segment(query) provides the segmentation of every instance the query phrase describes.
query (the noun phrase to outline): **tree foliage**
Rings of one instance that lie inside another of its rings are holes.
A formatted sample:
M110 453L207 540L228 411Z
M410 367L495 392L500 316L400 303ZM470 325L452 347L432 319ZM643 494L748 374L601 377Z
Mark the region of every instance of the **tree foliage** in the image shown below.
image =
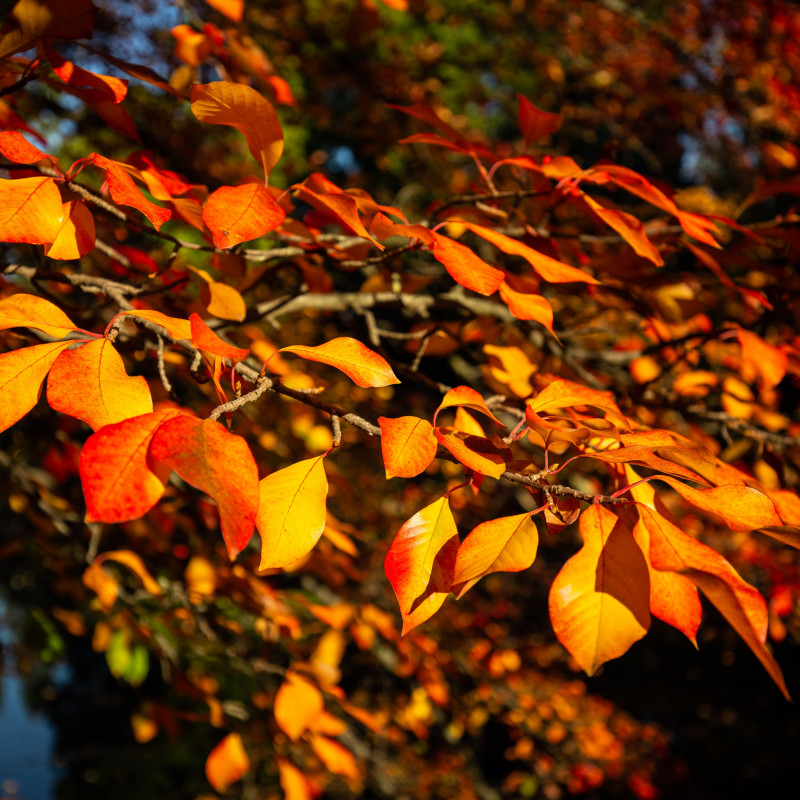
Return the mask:
M99 9L89 0L19 0L0 27L0 240L6 243L0 283L2 475L13 519L8 556L21 560L44 554L51 617L71 636L89 637L114 676L142 690L130 724L137 741L182 736L190 725L212 726L214 744L195 757L217 793L313 795L479 797L491 779L470 763L471 744L502 728L509 765L496 788L506 795L588 791L624 783L640 798L654 797L667 737L588 693L586 679L645 637L655 617L697 646L705 598L732 627L786 698L790 694L768 640L792 639L800 538L797 301L796 124L797 13L778 3L671 4L435 2L182 2L156 12L146 53L126 54L115 3ZM149 691L156 663L169 690ZM531 622L549 611L550 629Z

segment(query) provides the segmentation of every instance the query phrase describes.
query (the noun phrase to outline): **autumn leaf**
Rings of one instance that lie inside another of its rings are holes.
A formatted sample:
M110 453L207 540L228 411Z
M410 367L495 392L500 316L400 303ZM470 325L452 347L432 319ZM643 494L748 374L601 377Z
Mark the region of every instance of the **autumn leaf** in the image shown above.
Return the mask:
M313 800L314 793L310 784L304 773L293 764L286 758L278 757L276 760L278 766L280 783L285 796L285 800Z
M538 413L544 410L554 408L564 408L576 406L593 406L611 412L620 419L622 415L616 404L612 399L610 393L598 391L564 379L556 379L550 383L531 400L527 403L527 411L531 413Z
M493 294L503 283L505 276L502 271L492 267L475 254L471 249L441 234L431 231L431 239L430 248L434 258L444 265L448 272L455 281L466 288L486 296Z
M351 752L340 743L324 736L316 735L311 740L312 749L329 771L355 780L359 778L361 773Z
M75 260L82 257L94 249L96 240L94 219L92 214L83 202L79 200L74 200L63 204L62 211L62 221L58 232L52 243L46 246L45 253L49 258L60 260Z
M517 97L518 105L518 121L525 143L529 146L540 139L555 132L561 127L561 115L541 110L523 95L518 93Z
M647 237L643 223L633 216L625 212L603 206L588 195L582 194L582 198L589 208L611 228L617 232L634 250L637 254L649 260L657 266L663 266L664 262L658 250Z
M189 267L190 270L201 277L205 283L201 286L201 295L209 313L220 319L243 322L247 313L247 306L243 297L234 287L213 279L205 270Z
M68 341L36 345L5 353L0 354L0 431L5 430L22 418L36 405L40 396L44 381L53 364L62 352L73 343Z
M680 465L661 458L646 447L636 445L598 452L585 452L580 456L608 463L622 464L627 463L643 466L670 475L708 485L708 481L702 476Z
M359 212L357 199L341 192L323 192L315 191L307 184L299 184L294 187L297 193L298 198L324 214L329 215L343 226L347 232L367 239L380 249L384 249L383 245L371 236L364 226Z
M313 684L293 672L289 672L275 695L274 712L276 721L281 730L293 741L297 741L323 711L324 705L322 694Z
M56 157L45 153L30 143L19 131L7 130L0 132L0 153L10 161L20 164L33 164L43 160L49 160L54 166L59 161Z
M506 462L512 460L511 451L507 448L499 448L486 438L471 435L451 429L437 427L434 431L437 441L451 453L461 464L477 473L499 479L507 469Z
M231 733L222 740L211 752L206 760L205 771L207 779L215 790L222 793L231 785L239 780L249 771L251 766L240 733Z
M381 429L381 445L387 479L394 477L413 477L423 472L434 459L437 448L432 425L425 420L411 416L395 418L379 417L378 422Z
M533 320L541 324L558 339L553 328L553 310L549 301L540 295L532 293L523 293L515 291L506 283L502 283L499 288L501 300L505 303L513 316L522 320Z
M155 310L139 309L121 312L122 314L148 321L156 324L163 328L174 341L185 340L192 340L193 336L193 332L191 322L187 320L171 317Z
M433 422L435 426L439 412L447 408L456 407L464 407L488 417L498 424L504 427L500 421L493 414L488 407L482 395L470 387L466 386L458 386L448 391L434 413Z
M403 615L409 615L418 603L431 594L442 594L446 597L452 583L454 564L459 541L457 531L447 497L443 497L418 512L401 527L388 550L385 560L385 572L393 588Z
M141 517L155 505L162 495L171 469L153 463L149 451L152 439L160 425L178 413L171 408L128 419L102 428L87 439L80 456L79 471L87 507L86 522L124 522Z
M96 431L105 425L153 412L152 400L148 383L143 376L131 377L126 373L122 359L107 338L95 340L76 349L64 351L53 365L48 379L47 400L53 409L85 421Z
M285 218L286 214L283 208L275 201L267 188L259 183L245 183L239 186L223 186L210 195L203 209L203 220L211 232L215 246L222 249L232 247L242 242L257 239L277 227Z
M296 345L284 347L278 352L290 352L303 358L332 366L343 372L361 388L381 387L400 383L388 363L379 355L355 339L348 337L340 337L315 347Z
M251 153L262 167L267 178L282 154L284 143L283 133L274 106L254 89L246 84L219 81L203 85L195 83L191 90L191 109L197 119L205 123L232 126L244 135Z
M228 432L218 421L202 420L183 414L179 414L166 420L154 434L150 447L150 457L176 471L183 480L211 496L218 505L223 536L231 561L246 546L253 534L259 499L258 470L246 439Z
M650 588L646 561L630 530L613 512L595 503L580 516L579 528L584 544L580 551L569 559L553 581L549 597L550 618L557 638L590 676L604 663L623 654L648 631L650 622L649 606Z
M527 512L522 514L490 520L479 524L467 537L459 548L456 560L452 591L458 600L482 577L495 572L518 572L529 568L534 562L538 547L541 521Z
M20 0L13 5L0 28L0 58L29 49L40 36L49 40L89 38L93 30L96 9L91 0ZM11 4L6 4L5 12Z
M326 521L326 502L328 485L323 464L323 455L297 463L273 473L262 479L259 485L260 499L259 513L256 519L256 526L262 538L262 553L259 569L278 568L287 566L301 559L313 549L323 532Z
M788 357L786 353L778 348L766 342L754 332L739 329L738 336L741 347L743 361L752 368L759 377L764 388L768 390L775 388L785 376L788 364Z
M18 327L33 328L55 338L61 338L72 332L80 329L55 305L46 299L33 295L19 293L0 300L0 330Z
M240 22L242 18L244 9L244 0L205 0L208 4L235 22Z
M250 353L249 349L238 348L222 340L197 314L190 314L191 337L193 344L200 350L222 358L230 359L235 364L247 358Z
M0 179L0 241L12 243L47 244L54 242L60 230L63 213L61 195L54 179L49 177L30 177L11 180Z
M98 74L85 69L64 58L49 46L43 43L42 50L44 55L50 63L58 77L66 83L74 86L95 88L115 103L121 103L127 94L128 82L115 77Z

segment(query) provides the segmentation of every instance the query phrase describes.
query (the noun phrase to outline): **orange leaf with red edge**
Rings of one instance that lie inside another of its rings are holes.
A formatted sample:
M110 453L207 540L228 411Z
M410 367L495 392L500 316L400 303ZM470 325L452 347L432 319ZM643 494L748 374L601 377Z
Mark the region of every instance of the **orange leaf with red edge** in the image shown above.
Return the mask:
M224 358L229 358L234 364L248 357L250 353L249 349L239 348L229 344L220 338L196 313L191 313L189 320L191 327L191 336L192 342L197 349Z
M658 479L666 482L687 501L699 508L717 514L729 528L738 532L746 532L769 526L780 526L782 522L772 501L763 493L755 489L739 485L725 485L704 489L695 489L673 478L659 475Z
M297 741L323 711L324 707L323 696L318 688L294 672L289 672L276 694L274 705L274 713L276 721L281 730L293 741Z
M133 169L125 165L94 153L93 162L96 166L105 170L109 192L114 203L134 208L144 214L158 231L171 216L172 211L149 201L135 183L129 171Z
M511 451L507 448L499 448L486 438L471 435L448 428L437 428L434 431L437 441L447 449L461 464L477 473L499 479L506 470L506 462L512 459Z
M18 131L7 130L0 132L0 154L12 162L22 164L33 164L42 160L49 160L54 166L59 160L54 156L45 153L31 143Z
M542 138L555 132L560 128L562 120L561 115L545 111L537 107L522 94L517 94L518 106L518 119L521 132L525 141L528 146Z
M169 84L165 79L161 78L158 74L148 67L127 62L108 53L97 49L84 42L75 42L85 49L99 56L109 63L117 67L131 76L155 86L164 91L176 97L178 93Z
M518 240L496 231L477 224L459 221L461 225L492 244L506 254L519 256L526 260L540 277L546 281L553 283L580 282L591 284L599 284L597 280L578 268L565 264L524 244Z
M275 109L269 101L249 85L225 81L219 81L203 85L195 83L191 89L191 109L197 119L205 123L232 126L245 136L250 152L263 169L267 178L283 153L284 141L283 132Z
M169 419L160 426L153 437L150 447L150 458L173 468L184 481L206 493L214 499L219 509L222 532L229 555L232 561L248 543L253 534L259 502L258 469L246 440L229 432L218 422L180 414Z
M73 200L63 204L61 227L54 241L45 248L45 254L50 258L60 260L77 260L91 251L95 247L96 237L94 219L92 213L81 200Z
M378 422L381 429L381 445L387 479L394 477L413 477L423 472L433 460L436 454L437 447L431 424L425 420L412 416L395 418L379 417Z
M522 293L514 290L505 282L500 285L500 298L507 305L509 310L514 317L521 320L533 320L541 324L558 339L553 328L553 310L549 301L541 295L530 293Z
M635 217L625 212L603 206L588 195L582 194L582 198L591 210L601 218L607 225L618 233L634 250L637 254L651 261L657 266L663 266L664 262L658 250L648 238L645 231L643 223Z
M540 530L543 520L527 513L495 519L478 524L460 545L456 560L452 591L458 600L481 578L495 572L518 572L529 568L534 562L538 547Z
M12 180L0 179L0 241L11 243L50 244L56 239L60 230L63 210L61 195L54 179L49 177L31 177Z
M498 424L505 428L500 420L495 417L488 407L483 397L475 390L470 387L462 385L449 390L445 395L442 401L434 413L433 423L435 426L438 413L446 408L455 407L465 407L488 417Z
M66 351L57 359L50 372L47 391L48 402L54 410L80 419L96 430L106 425L152 412L153 408L150 390L146 379L141 376L132 377L127 374L122 359L110 341L105 338L95 340L76 349Z
M328 484L323 464L323 455L298 462L265 477L259 484L260 502L256 525L262 540L262 553L259 569L278 568L287 566L306 556L315 546L323 532L326 521L326 503Z
M313 800L315 794L311 785L303 772L286 758L281 757L277 757L276 760L278 767L280 784L285 796L285 800Z
M310 742L315 753L329 771L355 780L361 775L352 752L338 742L325 736L315 735Z
M259 183L246 183L238 186L224 186L218 189L207 199L202 216L204 222L212 233L214 245L219 248L230 248L242 242L256 239L273 230L285 220L285 211L274 199L272 195L264 185Z
M284 347L278 352L289 352L305 359L329 365L343 372L361 388L381 387L400 383L386 360L357 340L349 337L339 337L316 347L297 345Z
M549 611L554 630L559 640L583 669L591 675L604 663L623 654L648 631L650 622L649 605L650 588L646 561L630 530L617 515L605 507L595 504L581 514L579 528L584 544L580 551L569 559L553 581L549 597Z
M639 513L650 534L650 560L655 569L680 573L696 584L726 618L751 649L785 696L789 697L781 671L771 654L765 647L768 627L768 614L766 602L756 589L744 581L727 560L714 550L694 539L653 509L641 504Z
M434 258L444 265L448 272L455 281L466 288L486 296L491 295L500 287L504 280L505 276L503 272L489 265L479 257L469 248L443 235L431 231L432 240L430 246Z
M5 430L22 418L36 405L41 394L44 381L52 365L58 357L73 342L53 342L24 348L0 354L0 431Z
M238 781L250 770L251 765L243 744L240 734L234 732L225 737L211 752L206 760L205 773L209 782L217 792L224 792L229 786Z
M87 439L80 456L79 469L87 509L86 522L124 522L141 517L157 503L164 491L171 469L153 463L148 454L152 440L159 426L179 412L169 409L154 412L103 427Z
M0 330L18 327L33 328L55 338L60 338L65 336L78 328L61 309L46 299L33 295L19 293L0 300Z
M451 589L455 559L459 541L457 531L447 497L443 497L418 512L401 527L388 550L385 560L385 572L393 588L403 615L408 615L430 595L443 595L442 602Z

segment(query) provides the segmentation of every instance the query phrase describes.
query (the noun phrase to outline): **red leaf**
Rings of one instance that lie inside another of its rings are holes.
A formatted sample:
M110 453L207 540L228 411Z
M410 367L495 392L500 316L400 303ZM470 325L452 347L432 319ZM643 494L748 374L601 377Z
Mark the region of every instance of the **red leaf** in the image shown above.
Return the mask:
M10 161L21 164L33 164L42 160L49 160L54 166L59 161L56 157L43 152L29 142L18 131L1 131L0 136L0 153Z
M343 372L362 388L387 386L400 383L387 362L380 356L355 339L348 337L340 337L315 347L297 345L284 347L278 352L290 352L305 359L329 365Z
M65 59L61 55L45 44L42 48L47 59L60 79L73 86L94 88L104 94L114 103L121 103L127 94L128 82L115 77L96 74L84 69Z
M468 289L487 296L495 292L503 283L505 276L503 272L489 265L475 254L471 249L447 237L435 232L431 232L432 241L430 246L433 256L444 265L450 275L458 283Z
M281 224L286 215L282 207L276 203L268 189L260 183L246 183L236 187L224 186L214 192L208 199L203 209L203 220L211 232L215 246L219 248L230 248L242 242L257 239Z
M169 419L161 425L153 437L150 449L151 458L173 468L183 480L211 496L216 502L219 509L223 537L231 560L248 544L253 533L259 501L258 470L247 442L241 437L230 433L219 423L180 414Z
M525 141L528 146L542 138L553 133L561 127L561 116L538 108L521 94L517 94L518 106L518 115L519 125Z
M309 185L299 184L294 187L297 191L297 195L300 199L319 211L331 216L335 221L339 223L350 233L367 239L380 249L385 249L376 239L372 237L364 226L359 214L357 199L341 192L316 192Z
M382 432L381 445L387 479L394 477L413 477L420 474L428 467L435 457L437 448L432 426L425 420L411 416L395 418L379 417L378 422Z

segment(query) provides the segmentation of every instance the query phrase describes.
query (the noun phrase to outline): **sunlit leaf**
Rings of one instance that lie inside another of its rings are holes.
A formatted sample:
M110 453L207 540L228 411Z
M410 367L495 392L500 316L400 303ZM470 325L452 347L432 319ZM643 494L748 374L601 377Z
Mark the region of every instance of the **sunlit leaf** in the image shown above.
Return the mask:
M760 378L765 389L772 389L780 383L786 373L788 364L788 357L786 353L778 348L766 342L759 336L752 332L741 329L737 332L741 348L743 361L750 366Z
M488 417L498 424L502 426L500 420L495 417L488 407L482 395L470 387L466 386L458 386L448 391L445 395L440 404L434 413L433 424L435 425L439 412L444 409L458 406L465 407Z
M193 343L198 349L223 358L229 358L234 364L248 357L250 353L249 349L239 348L229 344L220 338L197 314L190 314L191 338Z
M63 213L61 195L53 178L45 177L31 177L12 180L0 179L0 241L12 243L49 244L55 240L60 230Z
M394 477L413 477L423 472L430 464L435 457L437 446L431 424L425 420L411 416L395 418L380 417L378 421L381 431L381 445L387 479Z
M18 327L33 328L55 338L60 338L77 329L76 325L71 321L67 315L51 302L43 298L33 295L19 293L0 300L0 330Z
M231 19L235 22L240 22L242 18L244 9L244 0L205 0L209 5Z
M231 785L241 779L250 769L250 761L245 750L241 735L234 732L225 737L211 752L206 760L205 771L208 781L216 791L223 792Z
M192 340L193 336L192 326L189 320L174 318L157 311L142 309L137 309L121 313L127 315L154 323L165 329L165 330L174 341L184 340Z
M518 108L518 119L521 132L526 143L529 146L540 139L553 133L561 127L561 116L538 108L522 94L517 94Z
M95 246L96 239L94 219L92 213L81 200L73 200L63 204L62 219L61 225L57 235L53 242L45 248L45 253L49 258L61 260L76 260L90 252Z
M633 216L625 212L603 206L585 193L582 198L593 212L603 220L607 225L618 233L634 250L637 254L651 261L657 266L663 266L664 262L658 250L647 237L643 223Z
M278 568L287 566L301 559L313 549L323 532L326 520L326 502L328 487L322 456L307 459L275 472L262 479L259 485L260 499L259 513L256 519L256 526L262 539L262 553L259 569Z
M42 160L48 160L54 165L59 160L54 156L45 153L30 143L19 131L7 130L0 132L0 154L12 162L20 164L33 164Z
M455 281L466 288L483 295L491 295L500 287L504 280L505 276L503 272L489 265L479 257L469 248L441 234L431 231L431 241L430 248L434 258L444 265L448 272Z
M513 316L522 320L533 320L540 323L551 333L555 336L553 328L553 310L549 301L540 295L532 293L523 293L515 291L506 283L502 283L499 288L501 300L505 303Z
M324 736L315 735L311 741L312 748L323 763L328 771L353 779L358 779L361 773L351 752L339 742Z
M512 460L511 451L506 448L501 449L487 439L446 428L436 428L434 432L437 441L443 446L464 466L480 474L499 479L506 470L506 462Z
M285 796L285 800L312 800L314 793L310 784L304 773L297 767L285 758L279 757L276 760L278 766L280 783Z
M267 188L261 183L246 183L239 186L224 186L216 190L208 199L203 209L203 220L212 233L214 245L219 248L230 248L242 242L257 239L278 226L286 216L284 209L275 201Z
M274 705L274 713L277 724L286 735L293 741L297 741L323 711L324 706L322 694L313 684L293 672L289 672L277 692Z

